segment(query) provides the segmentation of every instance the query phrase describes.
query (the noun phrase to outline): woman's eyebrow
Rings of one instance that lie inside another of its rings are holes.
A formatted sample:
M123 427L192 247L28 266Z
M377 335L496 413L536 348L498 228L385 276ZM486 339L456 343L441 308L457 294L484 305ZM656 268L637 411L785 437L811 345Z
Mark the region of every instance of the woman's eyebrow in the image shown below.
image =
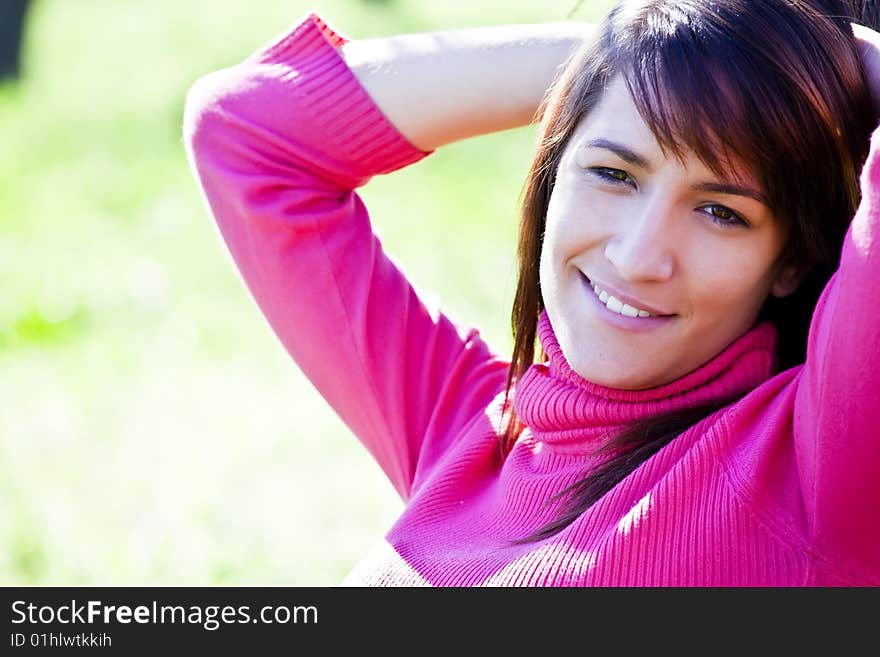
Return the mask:
M587 147L601 148L609 150L628 163L642 168L650 168L648 160L628 147L616 142L603 138L597 138L587 142Z
M766 196L761 192L751 188L729 183L713 182L705 182L694 186L695 190L700 191L724 194L745 196L753 199L769 207L770 205Z

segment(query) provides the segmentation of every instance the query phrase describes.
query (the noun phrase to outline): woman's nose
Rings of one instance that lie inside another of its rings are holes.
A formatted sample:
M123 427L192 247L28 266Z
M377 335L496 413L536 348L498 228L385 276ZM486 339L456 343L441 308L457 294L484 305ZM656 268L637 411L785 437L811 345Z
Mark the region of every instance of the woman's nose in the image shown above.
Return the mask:
M606 257L622 278L632 281L666 281L673 275L675 265L675 237L672 233L668 209L662 210L658 208L656 203L644 211L620 222L618 231L611 236L606 244L604 252Z

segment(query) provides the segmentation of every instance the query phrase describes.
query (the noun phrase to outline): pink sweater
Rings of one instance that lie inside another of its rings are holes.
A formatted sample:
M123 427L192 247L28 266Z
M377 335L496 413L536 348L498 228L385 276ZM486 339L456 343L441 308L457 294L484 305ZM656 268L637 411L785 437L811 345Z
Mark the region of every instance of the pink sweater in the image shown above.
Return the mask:
M880 586L880 403L875 402L880 369L878 226L880 170L880 137L876 133L862 179L864 199L846 238L841 265L815 308L806 364L779 373L773 372L776 332L768 323L755 327L704 366L672 384L641 392L602 388L580 378L566 363L545 314L538 332L549 362L532 366L515 390L515 407L527 427L506 458L499 451L499 415L508 361L492 352L477 331L460 325L424 301L383 251L356 187L425 157L397 132L361 87L336 49L346 40L312 14L291 31L240 64L203 77L190 89L185 112L185 141L190 160L226 244L251 293L289 354L378 462L405 502L405 509L384 540L343 582L352 585ZM611 433L636 418L749 389L747 396L686 431L639 467L561 533L535 544L511 545L555 515L543 503L578 478L593 462L589 453Z

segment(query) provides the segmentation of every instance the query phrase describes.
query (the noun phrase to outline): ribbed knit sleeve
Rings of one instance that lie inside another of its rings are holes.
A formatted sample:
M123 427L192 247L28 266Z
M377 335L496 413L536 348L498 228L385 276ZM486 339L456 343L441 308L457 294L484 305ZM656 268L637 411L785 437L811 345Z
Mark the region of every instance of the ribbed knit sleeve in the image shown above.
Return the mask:
M853 576L880 573L880 129L872 137L870 152L861 176L862 201L845 238L839 270L826 287L818 303L810 329L807 358L795 401L793 434L808 523L820 569L822 561L832 561Z
M460 427L489 404L504 377L505 364L494 357L475 330L464 330L420 299L399 268L387 257L371 228L367 210L355 190L375 175L393 171L427 156L411 145L382 114L347 66L338 49L346 40L312 13L288 33L235 66L199 78L187 96L183 135L190 161L221 234L250 293L290 355L353 432L362 440L405 500L421 472L430 468ZM418 217L412 217L413 231L418 230Z

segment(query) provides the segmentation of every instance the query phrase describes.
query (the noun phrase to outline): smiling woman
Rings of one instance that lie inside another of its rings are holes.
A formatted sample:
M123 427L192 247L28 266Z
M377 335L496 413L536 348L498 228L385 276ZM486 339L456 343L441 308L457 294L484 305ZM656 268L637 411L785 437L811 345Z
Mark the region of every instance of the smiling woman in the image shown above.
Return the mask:
M571 137L561 159L548 206L540 267L541 296L560 345L574 371L597 384L626 389L647 389L669 383L705 363L753 326L768 295L784 296L793 291L796 278L780 261L785 237L782 221L777 220L756 184L734 185L721 180L690 150L680 159L664 153L634 104L623 77L616 77ZM746 175L741 168L733 170L741 177Z
M185 124L187 152L223 238L260 308L293 359L377 460L407 505L385 542L348 577L347 584L382 585L826 586L880 584L879 406L873 403L880 353L877 337L880 146L871 96L879 97L880 33L851 27L873 3L760 0L622 0L599 27L574 24L509 26L351 42L314 15L240 64L202 78L188 94ZM540 139L524 189L511 360L496 355L480 336L426 302L382 249L357 190L371 178L412 164L448 142L527 123L538 111Z

